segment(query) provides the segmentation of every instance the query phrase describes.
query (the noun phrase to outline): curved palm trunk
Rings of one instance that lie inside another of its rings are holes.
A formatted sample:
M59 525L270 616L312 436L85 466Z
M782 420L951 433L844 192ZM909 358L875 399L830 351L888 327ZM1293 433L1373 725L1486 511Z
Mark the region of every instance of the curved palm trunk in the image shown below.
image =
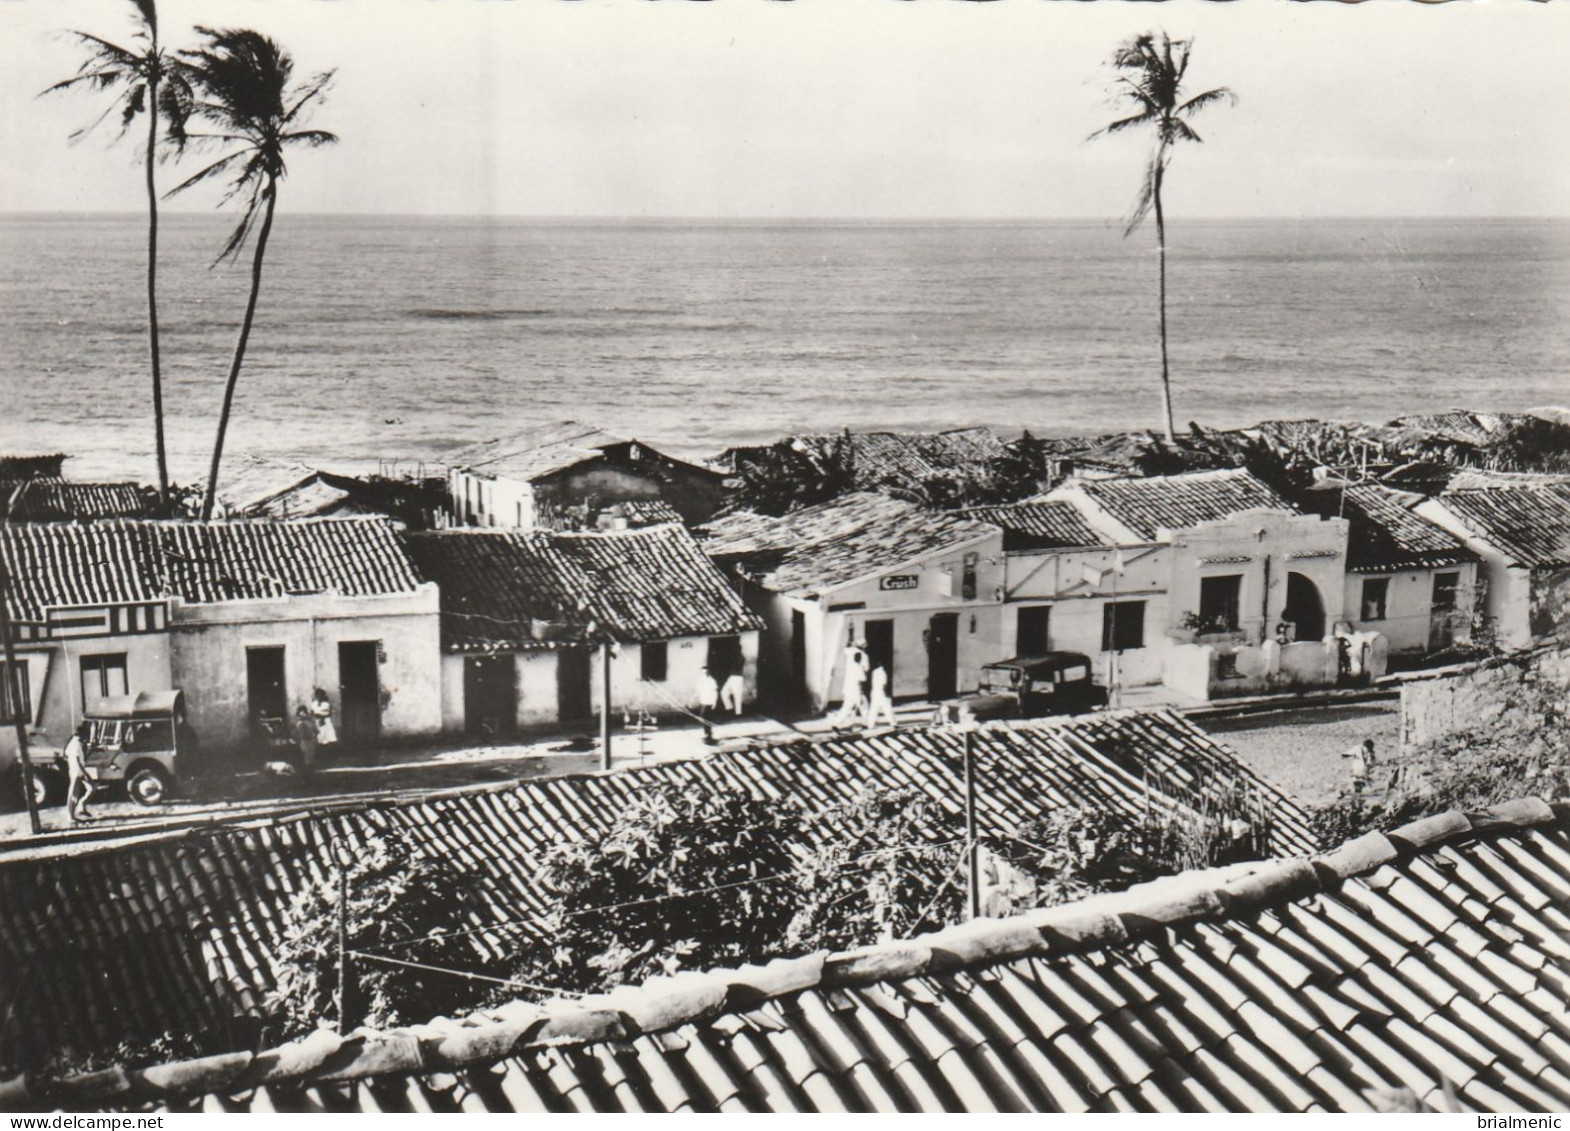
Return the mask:
M203 521L211 518L216 500L216 489L225 440L231 412L233 398L254 318L261 282L263 261L272 224L276 199L276 180L270 180L265 190L266 203L263 221L259 231L253 257L249 298L228 376L202 510Z
M1159 153L1153 179L1153 207L1158 246L1159 296L1159 315L1161 358L1161 387L1162 417L1167 439L1171 443L1175 443L1174 417L1169 374L1166 278L1166 254L1163 211L1161 193L1163 169Z
M148 136L146 160L146 185L149 213L147 274L147 297L149 328L149 345L159 496L165 503L168 499L169 483L161 381L160 340L156 295L156 276L158 237L158 214L154 167L157 139L158 107L158 81L155 74L147 82L148 111Z

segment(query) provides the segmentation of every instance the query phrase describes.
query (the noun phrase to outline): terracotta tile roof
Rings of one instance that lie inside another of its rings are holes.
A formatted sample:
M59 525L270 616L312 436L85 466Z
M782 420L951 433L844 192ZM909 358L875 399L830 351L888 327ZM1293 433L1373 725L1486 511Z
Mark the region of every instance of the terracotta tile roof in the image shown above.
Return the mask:
M50 1082L18 1079L0 1087L0 1105L10 1110L153 1107L172 1110L585 1111L1372 1111L1399 1097L1431 1108L1477 1112L1558 1111L1570 1104L1570 840L1566 810L1530 798L1470 814L1452 811L1357 840L1313 860L1282 860L1170 877L1120 893L846 953L816 953L733 970L683 973L573 1002L513 1003L480 1014L387 1032L319 1033L284 1048Z
M1504 487L1539 487L1570 486L1570 474L1541 472L1508 472L1469 468L1451 471L1444 488L1444 493L1460 490L1485 489Z
M1200 523L1221 520L1248 509L1265 508L1293 511L1298 509L1245 469L1228 469L1149 478L1085 479L1075 482L1069 490L1082 492L1142 539L1155 542L1161 529L1188 529Z
M1309 505L1318 513L1334 517L1339 508L1349 524L1348 571L1358 573L1434 568L1476 561L1477 557L1452 534L1416 513L1413 509L1423 497L1374 485L1356 485L1337 491L1316 492ZM1337 496L1344 493L1344 509L1337 506Z
M612 517L624 518L630 527L642 527L672 523L681 524L684 518L668 503L662 500L652 499L650 500L629 500L614 505L608 509Z
M928 510L916 504L869 492L860 492L775 517L744 510L717 518L707 526L706 551L718 560L738 563L746 574L776 593L808 594L863 578L998 533L997 527L952 513Z
M260 521L200 522L112 520L83 524L28 524L0 527L0 548L12 581L7 597L11 614L21 620L38 621L47 607L151 600L175 596L195 604L324 592L363 596L411 592L421 583L394 527L385 520L373 518L332 518L283 523Z
M315 475L315 469L297 461L281 460L245 452L231 459L226 459L217 494L218 502L224 515L237 516L246 514L269 498L291 489Z
M353 848L372 835L395 835L415 848L467 863L478 877L485 906L475 908L476 926L503 925L475 939L488 954L505 953L550 902L535 880L542 853L558 840L577 840L610 825L636 792L649 786L690 783L818 809L860 797L868 787L912 788L953 815L962 813L963 779L960 735L918 728L873 736L767 746L598 775L549 779L221 827L80 853L0 855L0 970L29 970L28 1025L0 1033L0 1064L44 1054L75 1039L114 1038L175 1026L201 1033L255 1009L272 983L268 958L284 902L327 866L326 845L340 839ZM978 815L983 832L1002 831L1069 805L1114 809L1139 821L1152 808L1186 821L1216 811L1241 793L1256 823L1266 826L1270 852L1308 852L1314 845L1301 809L1193 724L1173 713L1117 713L988 727L977 738Z
M1464 525L1511 558L1513 563L1532 568L1553 568L1570 565L1570 486L1511 486L1448 491L1435 501L1460 519Z
M41 522L143 517L149 513L152 493L131 482L109 483L92 483L37 478L23 482L0 501L0 508L9 520L20 522Z
M1491 435L1500 426L1501 418L1491 414L1482 414L1462 409L1452 409L1444 412L1408 415L1388 421L1386 428L1409 437L1421 439L1436 439L1475 445L1486 443Z
M908 433L887 431L796 435L779 441L821 464L848 438L854 466L856 487L869 490L888 485L903 486L968 474L1008 454L1007 446L991 430L979 427L932 433ZM739 469L777 445L732 448L718 456L717 463Z
M587 461L601 458L605 450L633 443L593 426L568 420L546 422L468 446L444 455L441 462L449 467L471 471L487 476L532 482Z
M1002 527L1005 531L1004 544L1007 550L1073 548L1108 545L1107 540L1089 525L1075 506L1068 502L1037 499L1010 505L970 508L964 512L968 517Z
M627 531L579 533L459 529L410 535L409 548L424 572L440 587L445 641L454 650L536 647L558 642L598 640L604 632L621 641L663 640L681 636L730 634L760 628L762 623L683 526L672 524Z

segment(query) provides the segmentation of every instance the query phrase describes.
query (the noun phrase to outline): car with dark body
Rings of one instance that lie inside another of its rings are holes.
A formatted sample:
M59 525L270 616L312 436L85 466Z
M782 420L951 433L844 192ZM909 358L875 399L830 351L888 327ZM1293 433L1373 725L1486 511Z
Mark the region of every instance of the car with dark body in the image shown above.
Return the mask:
M1037 655L1016 657L987 664L982 668L977 691L953 701L955 709L963 708L978 720L1081 714L1104 707L1108 701L1108 690L1094 682L1092 661L1085 654L1054 651Z

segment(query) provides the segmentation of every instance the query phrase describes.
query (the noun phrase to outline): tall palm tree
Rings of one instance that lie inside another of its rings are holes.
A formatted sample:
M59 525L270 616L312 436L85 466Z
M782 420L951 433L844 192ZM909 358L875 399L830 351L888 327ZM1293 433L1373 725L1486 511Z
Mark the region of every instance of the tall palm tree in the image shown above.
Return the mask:
M1236 95L1226 87L1218 87L1187 98L1182 86L1191 57L1193 40L1172 40L1166 33L1138 35L1117 47L1110 64L1118 74L1112 89L1114 100L1129 104L1135 112L1091 134L1091 139L1146 125L1153 127L1155 140L1137 200L1123 233L1128 237L1153 210L1158 243L1162 414L1168 441L1175 439L1168 357L1168 346L1165 223L1162 198L1163 183L1173 146L1182 141L1203 141L1187 120L1221 99L1236 103Z
M174 60L166 55L159 39L155 0L133 0L139 17L129 49L83 31L71 32L88 50L75 75L45 89L44 95L82 87L97 91L115 89L116 95L98 119L71 134L72 141L79 140L117 109L120 113L122 138L129 130L138 114L146 114L147 136L144 164L148 209L147 300L155 441L160 498L167 500L169 488L167 451L165 436L156 281L158 234L158 212L154 170L160 117L168 123L169 140L177 149L183 146L189 92Z
M250 292L228 375L202 509L203 520L212 516L225 440L234 396L258 302L264 258L273 223L279 184L286 174L285 151L296 146L316 147L336 142L336 136L326 131L300 128L305 111L325 94L334 72L320 72L299 85L292 85L294 64L290 54L272 39L251 30L196 28L206 41L198 48L180 53L182 75L193 91L192 116L213 125L214 133L190 132L192 141L237 147L178 185L169 196L226 173L231 179L223 200L243 199L243 215L218 256L217 263L237 255L255 229Z

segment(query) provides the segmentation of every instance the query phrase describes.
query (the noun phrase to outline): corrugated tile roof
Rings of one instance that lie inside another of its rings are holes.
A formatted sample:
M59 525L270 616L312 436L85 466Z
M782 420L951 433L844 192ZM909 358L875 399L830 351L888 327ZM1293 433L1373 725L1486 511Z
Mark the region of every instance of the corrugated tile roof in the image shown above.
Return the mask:
M1423 496L1370 484L1349 486L1342 491L1318 492L1316 512L1335 517L1339 508L1349 524L1348 571L1358 573L1435 568L1478 560L1455 536L1413 511ZM1336 506L1338 494L1344 496L1343 507Z
M540 646L551 642L599 640L604 632L621 641L663 640L681 636L730 634L760 628L762 624L690 534L677 524L623 531L579 533L459 529L410 535L409 547L427 576L439 584L447 646L460 650Z
M51 479L31 479L17 486L0 504L9 520L19 522L40 522L143 517L149 513L152 495L137 484L129 482L111 483L91 483Z
M177 1026L200 1033L253 1010L272 984L268 960L283 903L324 866L326 845L340 840L352 850L373 835L392 835L425 852L472 862L484 900L475 921L503 926L475 937L484 951L502 954L550 903L535 879L542 855L557 839L578 840L609 826L639 789L671 783L740 790L763 800L796 801L817 810L886 786L912 789L952 815L963 811L962 737L950 731L918 729L818 742L800 741L590 776L534 780L444 796L355 806L331 812L238 824L81 853L0 858L0 970L28 970L27 1026L0 1034L0 1061L13 1064L81 1039L113 1039ZM1069 805L1113 809L1140 821L1152 809L1184 819L1223 808L1241 793L1274 852L1311 852L1314 843L1301 809L1192 723L1172 713L1117 713L989 727L976 737L978 812L982 831L1004 831Z
M1160 529L1179 530L1226 518L1248 509L1265 508L1294 512L1298 509L1245 469L1228 469L1146 478L1087 479L1076 481L1071 489L1084 494L1139 537L1154 542Z
M447 454L442 461L447 466L481 473L488 476L517 479L528 482L601 456L603 449L630 442L594 426L572 421L553 421L532 426L503 436L480 442Z
M1570 486L1500 486L1448 491L1437 499L1438 503L1452 512L1471 530L1506 554L1517 564L1533 568L1551 568L1570 565Z
M919 505L870 492L860 492L777 516L742 510L717 518L707 526L706 552L717 559L734 562L762 585L779 593L812 593L872 575L998 533L997 527L953 513L928 510Z
M15 1080L0 1087L0 1105L15 1110L154 1107L172 1110L811 1111L1373 1111L1393 1105L1473 1112L1558 1111L1570 1104L1570 917L1570 813L1531 798L1467 815L1455 811L1358 839L1327 855L1183 874L1113 894L847 953L818 953L732 970L683 973L574 1002L513 1003L477 1015L386 1032L319 1033L281 1049L52 1081Z
M177 597L196 604L334 591L352 597L412 592L421 582L395 528L383 518L327 518L284 523L260 521L208 522L110 520L83 524L25 524L0 528L0 548L12 581L7 597L12 616L36 622L50 606L93 605Z
M1108 545L1107 540L1087 523L1077 507L1067 502L1037 499L1009 505L971 508L963 512L969 517L1003 527L1005 549L1045 549L1090 547Z

